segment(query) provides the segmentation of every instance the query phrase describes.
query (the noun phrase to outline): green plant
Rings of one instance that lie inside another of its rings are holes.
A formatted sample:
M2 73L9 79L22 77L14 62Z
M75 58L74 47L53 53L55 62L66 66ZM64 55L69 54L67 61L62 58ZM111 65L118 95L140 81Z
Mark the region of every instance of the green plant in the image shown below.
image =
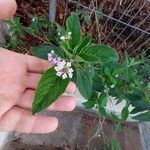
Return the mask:
M35 113L43 110L53 103L60 95L64 92L67 85L71 80L75 82L80 92L85 99L88 101L84 103L85 107L89 109L94 107L97 108L102 116L114 118L113 116L114 115L118 116L117 123L114 119L117 125L121 120L126 120L130 114L134 114L132 118L143 121L149 121L146 116L149 116L150 106L150 85L149 81L150 59L143 53L139 59L131 58L126 54L125 60L120 61L118 55L113 48L103 44L98 44L92 43L92 39L90 35L82 32L78 15L77 13L73 13L68 18L66 22L66 28L61 27L57 24L53 24L49 23L45 17L41 16L36 16L30 15L31 21L29 26L23 26L19 18L15 18L8 21L10 37L8 38L8 42L6 47L11 48L16 48L16 49L24 44L25 35L27 34L41 39L47 44L43 44L37 47L32 47L31 51L34 55L43 59L48 59L48 53L49 55L49 61L56 61L52 62L55 66L43 74L42 78L37 89L33 106L33 113ZM111 97L115 97L116 105L123 101L126 103L119 117L116 113L107 111L107 104L110 98ZM60 73L58 66L58 58L60 62L65 62L66 64L60 64L66 69L72 72ZM49 95L50 90L59 91L53 95ZM43 103L45 96L49 97L45 103ZM128 109L131 105L134 109ZM135 116L139 112L143 114ZM71 66L66 66L68 61L68 64ZM42 87L43 81L44 83L44 87ZM58 86L58 89L53 89ZM54 76L52 78L51 72ZM141 118L144 114L145 117ZM65 79L62 79L62 75ZM51 53L53 50L53 54Z
M121 150L121 147L117 139L112 139L114 140L110 140L107 144L106 143L103 149L106 150Z
M119 56L114 49L106 45L93 43L90 35L82 32L78 15L77 13L72 13L68 18L66 22L66 29L56 24L49 23L45 17L31 16L31 24L27 27L23 26L18 18L13 20L9 21L10 30L10 36L7 46L13 48L21 45L25 37L26 33L37 38L42 38L45 44L40 45L36 47L32 47L31 50L32 54L40 58L48 60L55 66L44 72L37 88L32 109L32 113L34 114L42 111L57 100L57 98L63 94L70 81L75 82L81 94L87 101L83 104L87 109L96 108L99 112L101 116L112 118L115 126L114 130L119 134L121 131L121 121L125 121L131 113L133 119L141 121L150 121L150 81L149 83L150 75L150 59L143 53L139 59L131 58L126 53L124 61L119 60ZM125 102L125 105L120 114L117 114L113 111L107 110L107 104L113 96L117 106L120 102ZM119 145L116 140L112 140L106 147L106 149L112 148L113 149L119 148ZM10 37L15 37L14 40ZM131 105L133 108L129 109Z
M59 84L58 79L63 83L64 82L70 83L69 82L70 80L74 81L77 85L78 88L81 93L86 99L90 99L95 91L93 93L93 79L96 72L95 71L95 67L100 67L100 65L105 64L109 62L113 62L118 61L118 57L117 53L113 49L108 46L104 45L97 45L91 42L91 37L88 35L83 35L81 32L80 24L78 16L76 13L72 13L72 15L67 19L66 26L66 30L61 28L59 32L58 32L60 39L58 40L59 46L60 47L56 47L51 45L42 45L41 47L33 48L32 51L33 54L41 58L43 58L43 54L45 53L44 58L48 59L47 58L47 54L51 52L53 50L59 58L60 56L62 60L62 61L71 62L72 68L74 72L70 78L65 79L65 80L60 77L57 76L58 71L55 67L47 71L49 72L56 71L55 76L53 79L51 76L51 80L54 80L52 84L52 88L55 87ZM60 90L58 94L57 92L57 97L52 97L52 100L48 99L47 105L42 103L45 98L42 96L38 96L43 94L39 93L40 85L44 82L45 78L47 79L49 78L44 77L47 72L45 72L39 84L39 86L36 93L37 97L35 96L35 99L33 105L33 113L39 112L40 111L44 109L54 102L60 95ZM44 96L47 96L51 88L50 82L47 81L47 91L44 91ZM65 91L67 84L65 84L65 86L61 89L62 91L61 93ZM57 86L60 87L61 87L62 84ZM61 68L64 69L66 68ZM102 109L104 108L99 108Z
M6 22L8 25L9 29L8 31L10 36L9 37L7 40L8 40L7 43L6 48L15 48L20 45L23 44L23 40L25 37L25 28L20 21L20 19L21 18L17 17L16 18L8 20L6 20Z
M63 93L67 85L67 84L61 86L57 80L61 80L62 83L65 82L69 83L70 79L71 80L75 82L81 94L84 98L88 100L84 104L86 108L98 108L101 115L105 117L109 117L113 118L112 115L115 112L109 112L107 109L107 103L110 97L115 97L117 104L123 101L125 101L126 104L122 110L121 116L117 116L119 121L127 119L130 113L135 114L142 112L149 111L142 114L147 116L150 109L149 100L149 82L145 82L145 75L141 74L141 72L148 68L149 65L144 61L148 61L142 54L142 59L130 58L126 53L126 57L123 62L119 61L118 55L113 48L106 45L100 44L96 44L92 43L90 35L82 33L78 16L76 13L72 13L70 17L66 20L66 29L58 26L58 35L57 42L59 46L55 46L49 44L34 48L31 50L33 54L41 58L47 59L47 54L53 50L55 52L55 56L60 57L64 61L71 62L71 66L74 72L70 78L66 75L67 79L64 80L56 75L57 71L55 67L47 71L49 72L56 71L53 79L50 77L53 82L51 86L47 80L47 85L44 77L47 72L43 74L43 77L40 82L37 90L36 95L40 94L39 90L42 83L45 82L44 86L48 88L45 92L43 96L36 96L33 104L33 113L35 113L43 110L55 101L60 95L60 93ZM42 103L47 95L48 96L49 91L53 90L55 86L62 87L61 92L56 94L58 95L48 99L47 104ZM134 107L134 110L129 110L130 105ZM133 118L138 120L138 116L134 116ZM141 118L139 115L139 121ZM148 121L145 118L144 121ZM49 80L48 78L45 79Z

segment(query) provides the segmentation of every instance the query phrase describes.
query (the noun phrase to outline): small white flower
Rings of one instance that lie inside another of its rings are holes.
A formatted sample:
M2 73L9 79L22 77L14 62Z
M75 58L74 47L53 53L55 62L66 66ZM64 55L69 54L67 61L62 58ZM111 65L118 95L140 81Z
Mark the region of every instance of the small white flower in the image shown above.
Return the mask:
M60 39L64 41L66 38L65 36L61 36Z
M67 77L67 73L65 73L62 75L62 79L66 79Z
M70 35L66 35L66 37L64 37L68 40L72 38L71 37Z
M50 61L51 62L53 58L52 54L50 53L48 53L48 61Z
M59 77L61 77L63 73L64 72L58 72L55 74Z
M38 17L33 17L32 19L33 23L37 18Z
M71 35L72 33L73 32L68 32L68 35Z
M118 73L115 77L117 78L119 76Z
M71 62L68 62L66 63L67 67L71 67Z
M72 78L73 77L73 73L68 73L69 78Z
M116 86L113 84L109 87L114 88Z
M66 79L67 77L72 78L73 76L73 69L71 67L71 62L67 62L63 60L61 61L57 64L58 65L53 68L55 69L57 73L55 74L58 76L63 78L61 79Z
M54 50L51 50L51 54L54 54L55 53Z
M59 31L58 33L59 37L61 35Z
M50 54L49 52L48 55L48 61L54 65L56 66L61 60L61 58L56 55L53 49Z
M68 72L71 73L73 73L73 69L71 67Z

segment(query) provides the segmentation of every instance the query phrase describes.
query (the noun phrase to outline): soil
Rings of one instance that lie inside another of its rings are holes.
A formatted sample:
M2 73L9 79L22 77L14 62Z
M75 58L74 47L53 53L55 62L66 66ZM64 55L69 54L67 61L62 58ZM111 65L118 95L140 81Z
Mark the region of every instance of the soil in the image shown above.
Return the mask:
M88 23L81 19L82 25L83 30L91 34L94 42L100 42L110 45L113 43L113 46L119 54L122 59L126 50L133 56L138 57L143 49L148 51L147 52L147 56L148 55L150 54L150 43L148 39L150 39L150 34L145 34L140 31L136 30L121 23L116 24L116 21L115 21L111 19L107 20L107 19L108 18L104 17L103 18L98 20L98 22L95 21L95 14L93 11L91 14L92 21L91 24ZM131 26L137 27L141 27L139 28L150 33L150 17L146 19L144 23L139 26L140 22L146 18L150 11L150 3L144 1L146 0L136 0L131 3L131 1L129 0L123 1L119 3L118 0L111 1L107 1L104 3L105 0L100 0L93 4L91 0L80 0L80 4L90 8L93 9L93 7L97 7L97 11L98 10L103 7L103 13L107 15L111 13L113 9L113 13L110 15L118 20L122 15L122 11L123 13L125 11L127 7L129 7L127 12L126 13L121 19L122 22L129 23L129 21ZM48 18L48 8L49 0L17 0L18 6L18 12L17 10L16 16L22 17L21 18L21 20L24 25L28 25L30 20L29 18L29 14L40 15L46 15ZM85 11L86 10L82 8L84 7L79 7L78 5L68 1L69 0L59 0L57 5L56 22L62 25L63 25L67 17L70 13L71 11L75 11L77 9L81 11ZM38 45L44 42L39 39L26 35L26 39L28 47L26 48L30 49L32 41ZM100 39L96 38L98 37L98 30L97 25L100 25L99 31L100 33ZM123 29L125 30L122 33L119 38L116 38ZM136 17L130 22L131 18L137 13ZM132 33L133 31L133 33L127 40L127 38L131 32ZM144 5L144 7L139 11L140 7L140 6ZM116 26L113 31L112 30L112 29L115 25L116 25ZM148 40L148 41L149 42L145 43L144 42ZM106 37L109 35L108 39ZM136 41L135 43L133 42Z

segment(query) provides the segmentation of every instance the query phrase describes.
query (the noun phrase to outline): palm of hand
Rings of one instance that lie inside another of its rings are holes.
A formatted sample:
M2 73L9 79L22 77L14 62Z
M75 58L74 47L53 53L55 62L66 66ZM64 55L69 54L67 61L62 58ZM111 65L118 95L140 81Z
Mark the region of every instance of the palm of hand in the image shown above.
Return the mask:
M41 76L41 73L47 69L52 66L48 62L37 58L32 56L25 55L19 54L2 49L0 49L0 67L1 65L0 72L1 75L0 78L1 83L0 86L0 130L5 130L9 131L14 130L25 132L29 132L42 133L54 131L58 127L58 122L56 118L39 115L33 116L30 111L36 87ZM54 107L49 108L50 110L71 111L75 106L75 102L73 97L69 96L63 96L52 106ZM68 88L67 87L68 92L74 93L75 89L75 85L71 82Z

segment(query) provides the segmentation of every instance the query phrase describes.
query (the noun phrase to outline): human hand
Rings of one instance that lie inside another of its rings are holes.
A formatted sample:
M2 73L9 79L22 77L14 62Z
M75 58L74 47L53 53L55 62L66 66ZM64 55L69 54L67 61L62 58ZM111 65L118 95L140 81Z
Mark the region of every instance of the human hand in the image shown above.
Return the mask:
M0 0L0 20L7 19L13 17L14 14L17 8L17 5L15 0Z
M13 52L0 48L0 130L6 131L10 131L14 130L24 132L31 133L29 132L38 133L45 133L54 131L58 125L58 120L54 117L45 116L41 115L37 115L33 116L30 111L32 104L36 87L41 76L41 73L51 67L50 63L46 61L32 56L20 54ZM62 96L48 109L51 110L66 111L70 111L74 109L75 105L75 99L70 96ZM68 92L73 93L75 92L76 87L74 83L70 83L67 89Z

